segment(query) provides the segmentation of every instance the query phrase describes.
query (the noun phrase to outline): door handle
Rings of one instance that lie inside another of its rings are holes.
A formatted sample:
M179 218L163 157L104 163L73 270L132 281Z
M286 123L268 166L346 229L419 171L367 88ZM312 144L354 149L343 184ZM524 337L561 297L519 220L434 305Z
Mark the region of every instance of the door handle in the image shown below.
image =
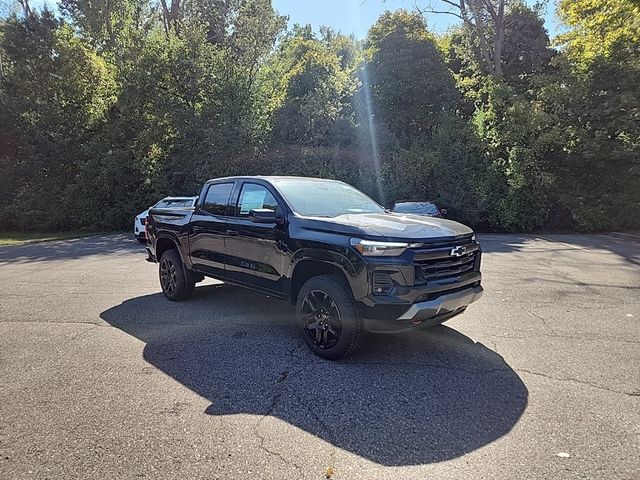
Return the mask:
M226 230L226 234L230 236L235 236L239 234L240 233L236 230Z

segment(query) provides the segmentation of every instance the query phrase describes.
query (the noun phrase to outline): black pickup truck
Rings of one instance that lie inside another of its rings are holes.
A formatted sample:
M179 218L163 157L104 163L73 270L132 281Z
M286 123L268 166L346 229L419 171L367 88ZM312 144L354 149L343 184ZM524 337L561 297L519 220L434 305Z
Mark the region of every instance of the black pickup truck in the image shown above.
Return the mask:
M366 332L399 333L441 323L462 312L482 295L480 266L481 250L472 229L450 220L389 212L358 190L342 182L321 178L275 177L230 177L207 181L193 209L151 209L147 223L149 261L159 261L160 285L168 300L184 300L192 294L196 283L206 276L253 289L295 304L297 322L310 349L323 358L338 359L353 352L363 342Z

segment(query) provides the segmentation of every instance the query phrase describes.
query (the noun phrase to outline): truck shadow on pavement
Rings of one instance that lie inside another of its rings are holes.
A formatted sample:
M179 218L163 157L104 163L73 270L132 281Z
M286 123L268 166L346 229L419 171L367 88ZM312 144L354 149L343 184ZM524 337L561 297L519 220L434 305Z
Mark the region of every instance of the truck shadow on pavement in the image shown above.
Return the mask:
M205 413L212 415L250 414L276 417L352 453L386 466L416 465L452 459L491 443L511 430L527 406L528 392L522 381L497 353L451 328L442 326L404 336L370 336L363 350L342 362L329 362L314 356L307 348L293 323L293 309L286 304L233 286L199 286L193 299L179 303L169 302L160 293L130 299L103 312L100 317L115 327L145 342L144 357L149 363L211 402Z

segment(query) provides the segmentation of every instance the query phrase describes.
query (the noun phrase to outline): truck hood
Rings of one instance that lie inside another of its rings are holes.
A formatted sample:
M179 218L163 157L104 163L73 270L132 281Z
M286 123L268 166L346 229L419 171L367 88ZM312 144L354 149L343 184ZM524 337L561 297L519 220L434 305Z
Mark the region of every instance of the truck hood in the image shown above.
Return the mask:
M331 218L313 217L307 217L305 228L362 237L368 239L379 239L389 241L413 241L418 240L431 241L458 237L474 233L468 226L447 219L421 216L412 214L388 213L380 214L346 214Z

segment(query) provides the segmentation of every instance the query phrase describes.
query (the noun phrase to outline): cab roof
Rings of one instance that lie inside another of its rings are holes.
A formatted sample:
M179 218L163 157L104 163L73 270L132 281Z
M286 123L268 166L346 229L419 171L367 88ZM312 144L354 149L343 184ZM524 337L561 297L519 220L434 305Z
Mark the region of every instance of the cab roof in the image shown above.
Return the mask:
M225 177L210 179L204 183L209 183L223 181L251 180L261 180L270 182L276 180L281 180L286 179L297 180L295 179L308 181L310 180L322 182L331 181L340 182L340 180L333 179L329 179L313 177L293 176L228 176L230 177Z

